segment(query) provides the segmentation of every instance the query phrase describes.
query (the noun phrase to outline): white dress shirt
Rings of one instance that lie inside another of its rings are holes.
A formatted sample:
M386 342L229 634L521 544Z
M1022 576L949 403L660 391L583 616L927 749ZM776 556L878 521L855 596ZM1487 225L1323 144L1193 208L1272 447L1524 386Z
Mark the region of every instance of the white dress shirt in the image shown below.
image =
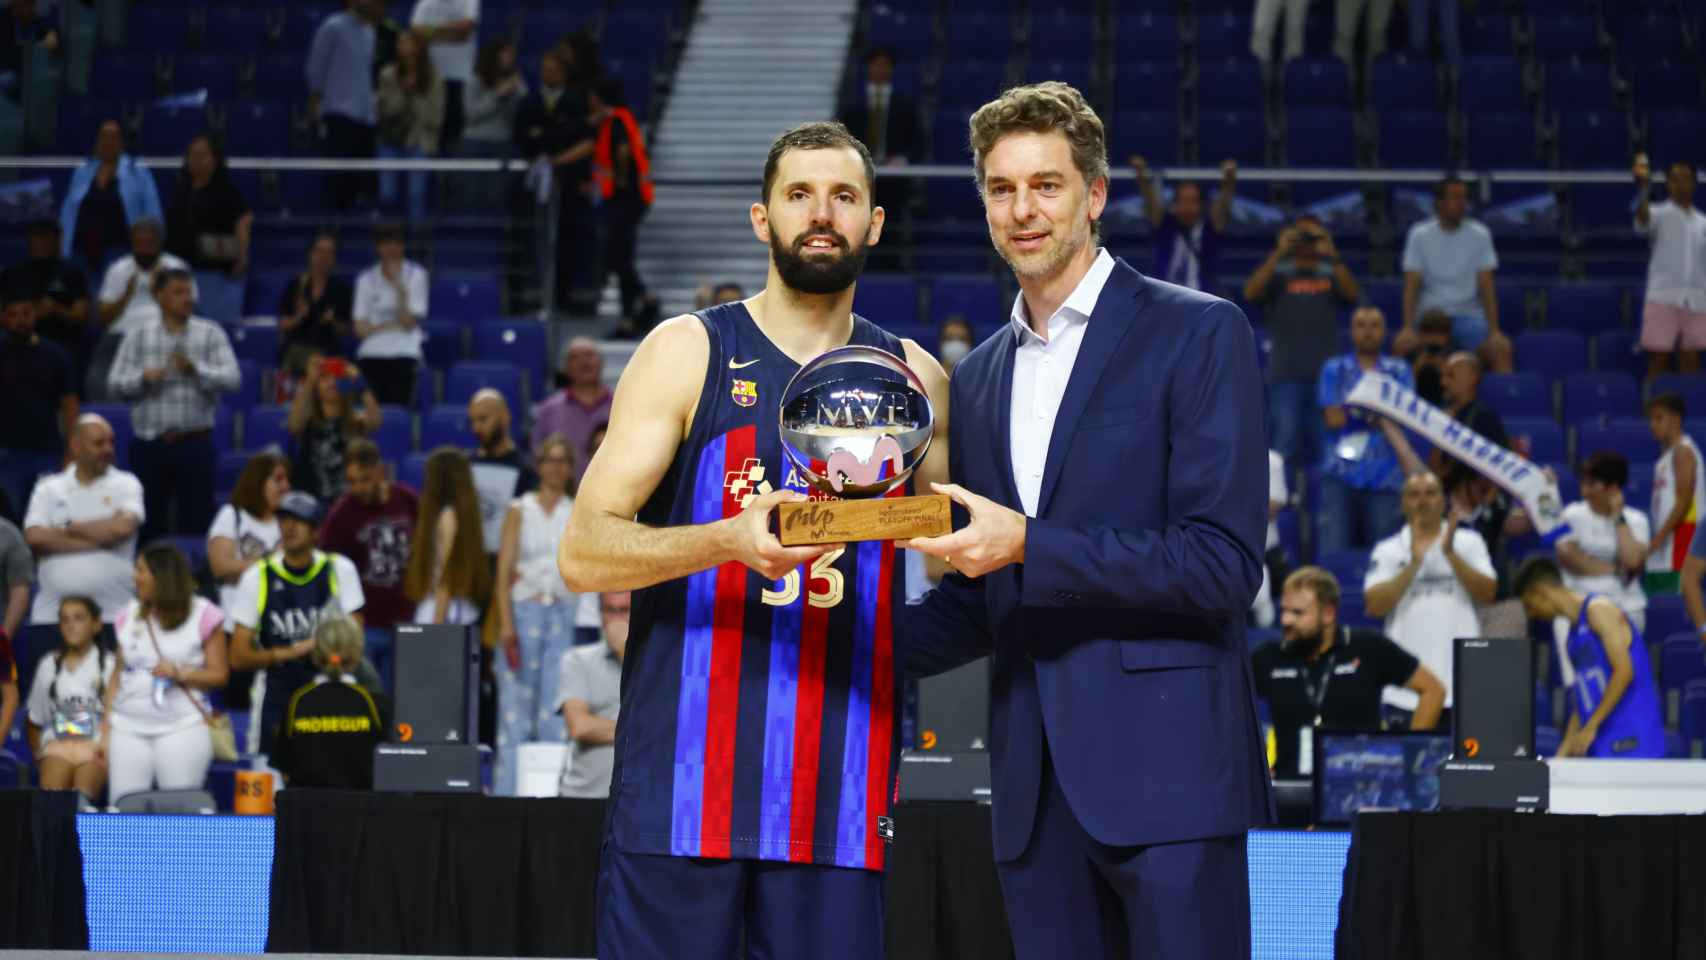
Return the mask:
M1686 210L1668 201L1650 205L1648 225L1634 224L1637 234L1650 238L1651 254L1645 300L1706 313L1706 214L1692 206Z
M353 298L353 320L386 328L370 334L361 340L356 353L358 359L422 359L422 333L419 323L427 319L429 307L429 278L427 269L406 259L402 266L402 284L408 300L407 308L418 324L407 330L397 326L400 304L396 288L384 277L382 265L376 263L358 275Z
M1115 264L1111 255L1103 248L1075 289L1048 320L1046 341L1031 329L1022 291L1015 299L1010 318L1017 341L1010 415L1010 444L1013 475L1026 515L1036 517L1046 461L1055 421L1090 317Z

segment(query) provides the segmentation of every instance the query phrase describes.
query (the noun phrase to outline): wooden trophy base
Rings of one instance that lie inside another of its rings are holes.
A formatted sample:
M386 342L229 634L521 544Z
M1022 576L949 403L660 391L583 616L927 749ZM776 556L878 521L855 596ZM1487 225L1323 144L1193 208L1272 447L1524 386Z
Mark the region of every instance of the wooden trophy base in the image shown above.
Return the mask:
M782 545L791 546L883 540L901 540L942 535L951 532L950 497L939 494L917 496L785 503L778 506L779 538Z

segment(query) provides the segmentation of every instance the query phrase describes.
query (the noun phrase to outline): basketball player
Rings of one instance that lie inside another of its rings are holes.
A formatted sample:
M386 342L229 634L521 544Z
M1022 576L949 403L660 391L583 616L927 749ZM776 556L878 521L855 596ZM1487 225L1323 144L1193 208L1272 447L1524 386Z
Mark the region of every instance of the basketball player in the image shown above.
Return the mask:
M947 454L946 377L930 354L851 313L855 280L882 230L885 212L871 201L875 170L868 149L837 123L809 123L777 138L765 164L761 200L749 209L753 232L772 251L766 288L756 296L672 318L647 335L624 372L615 395L607 439L587 468L559 553L559 570L576 592L634 590L630 646L625 659L607 833L600 867L598 937L601 956L617 958L733 957L743 941L752 957L878 958L883 952L882 873L896 755L896 677L891 616L903 597L904 564L889 541L786 549L770 531L778 504L809 499L805 481L784 457L778 426L781 391L800 366L826 350L852 343L876 346L904 359L925 383L936 413L934 445L915 482L944 478Z

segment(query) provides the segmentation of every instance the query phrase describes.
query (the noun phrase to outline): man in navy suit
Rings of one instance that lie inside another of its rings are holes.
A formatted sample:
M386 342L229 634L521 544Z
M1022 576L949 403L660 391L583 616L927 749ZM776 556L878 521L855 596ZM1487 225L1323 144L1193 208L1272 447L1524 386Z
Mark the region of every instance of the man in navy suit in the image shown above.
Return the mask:
M949 494L970 517L952 534L909 544L955 568L938 589L900 615L899 641L913 673L930 674L990 653L994 849L1018 957L1248 958L1251 944L1245 830L1272 821L1272 806L1242 622L1261 581L1267 478L1261 377L1252 333L1241 311L1224 300L1145 277L1098 246L1098 221L1106 201L1108 169L1102 124L1076 89L1052 82L1011 90L978 111L970 122L975 171L993 241L1022 288L1007 325L960 362L952 377Z

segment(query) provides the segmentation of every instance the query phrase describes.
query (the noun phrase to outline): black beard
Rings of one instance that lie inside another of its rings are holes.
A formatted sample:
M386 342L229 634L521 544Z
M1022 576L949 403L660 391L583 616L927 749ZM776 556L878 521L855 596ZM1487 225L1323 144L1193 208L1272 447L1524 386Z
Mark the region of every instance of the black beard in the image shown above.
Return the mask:
M1298 635L1295 639L1291 638L1282 638L1282 647L1288 653L1296 655L1307 655L1312 653L1320 647L1326 634L1319 626L1314 633Z
M771 249L778 272L785 286L802 293L820 295L838 294L849 288L862 273L868 251L866 246L851 247L843 237L828 231L809 231L800 235L791 246L785 247L773 232L771 240ZM808 238L829 236L842 252L842 256L831 258L807 258L802 252Z

